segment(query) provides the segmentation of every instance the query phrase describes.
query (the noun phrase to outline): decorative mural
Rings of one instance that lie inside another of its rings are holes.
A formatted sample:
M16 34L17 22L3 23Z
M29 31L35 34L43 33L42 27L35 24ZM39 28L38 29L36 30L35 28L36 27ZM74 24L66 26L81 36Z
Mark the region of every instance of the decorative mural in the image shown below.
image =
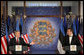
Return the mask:
M50 22L45 20L42 20L35 22L33 28L32 30L31 28L31 34L28 35L33 39L32 41L36 42L38 44L42 44L49 45L49 43L52 43L53 39L56 35L55 30L54 26L53 28Z
M60 27L59 29L60 23L60 18L52 17L28 17L30 18L26 18L26 24L25 22L26 27L27 31L26 29L28 35L29 41L29 42L34 41L36 44L31 47L30 46L31 50L56 50L57 46L57 44L59 36L59 31ZM25 29L25 28L24 27L24 29Z

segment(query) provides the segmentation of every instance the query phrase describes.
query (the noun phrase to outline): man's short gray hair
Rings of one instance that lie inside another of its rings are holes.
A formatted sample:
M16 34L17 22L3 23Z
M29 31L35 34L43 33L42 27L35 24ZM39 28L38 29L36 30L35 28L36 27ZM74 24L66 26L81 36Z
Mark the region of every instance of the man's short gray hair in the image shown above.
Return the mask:
M15 31L15 36L16 34L16 32L21 32L19 31Z

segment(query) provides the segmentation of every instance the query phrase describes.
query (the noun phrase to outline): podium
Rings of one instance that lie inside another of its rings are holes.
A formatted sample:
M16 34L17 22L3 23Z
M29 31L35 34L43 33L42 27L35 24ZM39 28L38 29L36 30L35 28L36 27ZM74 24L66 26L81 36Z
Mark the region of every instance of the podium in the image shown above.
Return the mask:
M77 46L76 49L76 51L72 51L70 50L70 46L65 46L64 49L66 51L71 53L69 54L75 54L82 50L81 47L82 46Z
M13 51L14 54L23 54L23 51L27 51L28 50L28 46L26 45L12 45L14 46L9 46L9 50L12 51ZM22 49L18 50L15 48L17 48L20 47Z
M70 46L65 46L64 49L66 51L70 51ZM77 51L83 50L81 48L81 46L77 46Z

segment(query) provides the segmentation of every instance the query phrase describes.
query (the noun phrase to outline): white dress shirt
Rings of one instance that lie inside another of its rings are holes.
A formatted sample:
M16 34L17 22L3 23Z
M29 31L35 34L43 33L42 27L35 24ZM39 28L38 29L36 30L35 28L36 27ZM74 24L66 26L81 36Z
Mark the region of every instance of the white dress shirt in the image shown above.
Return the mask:
M19 43L19 38L16 37L16 41L17 43L17 38Z
M73 33L69 38L69 43L71 44L72 39L73 35Z

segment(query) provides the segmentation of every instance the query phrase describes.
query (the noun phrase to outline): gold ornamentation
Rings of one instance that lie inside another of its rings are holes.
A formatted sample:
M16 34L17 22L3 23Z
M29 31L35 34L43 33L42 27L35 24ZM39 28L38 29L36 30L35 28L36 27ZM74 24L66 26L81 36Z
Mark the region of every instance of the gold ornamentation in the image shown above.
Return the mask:
M56 28L53 28L50 22L45 20L41 20L36 22L35 23L32 29L30 29L31 33L30 32L29 36L34 38L31 39L34 39L32 40L38 44L43 44L47 45L52 42L53 42L53 38L56 36L55 29Z

